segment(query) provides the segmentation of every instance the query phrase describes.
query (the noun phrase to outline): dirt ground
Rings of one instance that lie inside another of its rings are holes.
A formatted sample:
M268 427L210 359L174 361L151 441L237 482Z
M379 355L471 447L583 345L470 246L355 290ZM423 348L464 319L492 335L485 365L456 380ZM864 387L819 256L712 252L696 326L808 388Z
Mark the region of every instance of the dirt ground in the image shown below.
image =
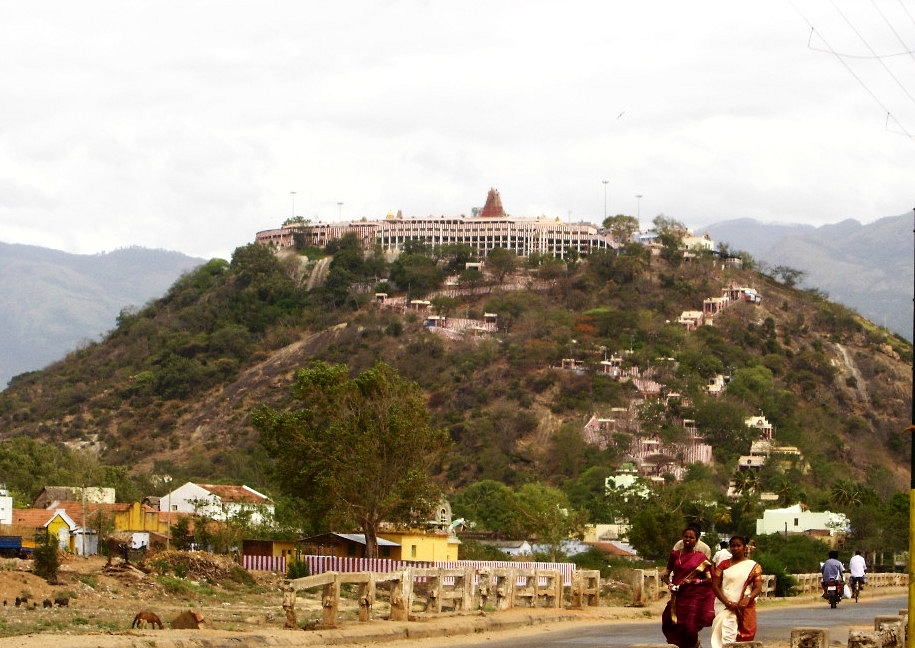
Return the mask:
M664 600L643 608L602 606L583 610L529 608L485 614L452 614L401 622L387 621L384 603L376 603L372 621L364 624L357 621L358 604L354 595L342 601L337 629L285 630L281 588L284 575L255 571L255 580L239 583L225 575L233 566L230 560L214 557L175 569L184 575L180 578L162 568L169 558L152 557L142 568L119 565L107 569L105 558L65 558L54 586L30 572L31 561L0 560L0 648L37 648L55 644L76 648L166 648L274 646L333 646L351 648L382 644L408 645L412 648L433 648L465 641L469 634L481 643L492 637L517 638L521 645L532 632L547 632L577 624L659 620ZM299 627L321 618L319 593L299 594L295 607ZM171 629L171 620L190 609L205 620L198 630ZM165 629L130 628L135 615L145 609L161 617ZM44 601L68 597L68 606L44 607Z
M254 582L234 583L224 573L233 566L230 560L211 556L215 564L204 562L163 570L161 553L140 564L106 566L105 557L63 557L57 583L53 585L31 573L31 561L0 560L0 648L33 648L53 644L84 648L120 648L130 646L235 646L260 645L293 646L318 645L361 646L409 639L418 648L443 644L444 638L474 634L478 637L494 631L505 637L516 631L578 621L643 620L660 614L649 608L605 608L577 611L538 608L486 614L456 614L405 622L386 621L387 609L382 601L376 603L371 623L357 622L358 605L354 595L342 601L338 628L308 631L284 629L285 617L282 607L283 574L253 572ZM318 592L298 595L296 609L298 626L321 619L321 607ZM205 619L199 630L174 630L169 622L189 609ZM130 628L135 615L142 610L153 611L162 621L166 629ZM56 598L68 598L66 607L52 604Z

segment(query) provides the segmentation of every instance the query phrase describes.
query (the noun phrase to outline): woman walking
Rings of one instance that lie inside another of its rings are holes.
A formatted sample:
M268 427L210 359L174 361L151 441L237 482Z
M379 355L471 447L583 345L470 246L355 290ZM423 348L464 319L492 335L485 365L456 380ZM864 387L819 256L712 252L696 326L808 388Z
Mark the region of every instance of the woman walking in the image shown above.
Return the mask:
M756 610L756 598L760 595L762 584L762 570L759 564L749 558L746 538L735 536L730 539L729 547L732 557L719 565L713 578L712 587L720 603L715 606L720 609L713 620L711 642L713 648L720 648L729 643L754 641L757 627Z
M683 544L682 549L672 551L669 557L664 581L669 586L670 598L662 616L662 630L668 642L681 648L697 648L699 644L699 630L710 625L713 619L715 594L711 587L713 568L707 557L694 549L701 533L697 526L691 525L683 531L682 540Z

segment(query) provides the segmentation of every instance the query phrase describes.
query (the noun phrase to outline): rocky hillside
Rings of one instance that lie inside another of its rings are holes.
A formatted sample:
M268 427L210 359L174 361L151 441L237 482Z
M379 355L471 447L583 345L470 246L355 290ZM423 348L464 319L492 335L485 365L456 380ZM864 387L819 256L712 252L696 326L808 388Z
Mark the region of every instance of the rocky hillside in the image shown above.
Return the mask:
M599 444L589 443L582 430L591 416L609 418L622 408L635 412L643 431L672 442L682 438L682 419L695 419L701 435L713 445L716 464L703 476L723 493L738 455L748 452L750 437L741 424L745 416L762 414L775 425L777 441L800 447L811 470L787 474L811 501L826 495L837 480L852 479L884 495L907 486L910 440L901 433L911 413L912 350L909 344L813 292L798 291L750 270L725 269L711 257L686 261L649 256L636 245L619 255L601 254L568 265L541 258L498 276L460 274L446 255L405 255L395 269L336 249L323 285L308 290L311 264L301 258L279 260L268 249L253 245L237 249L230 264L215 259L179 279L164 296L135 313L122 315L106 339L83 347L43 371L18 377L0 397L0 442L22 437L91 449L105 465L119 467L139 480L149 473L167 473L175 479L231 480L271 491L269 463L248 423L249 412L260 403L289 404L294 371L315 359L345 363L356 373L381 358L424 387L434 419L451 433L453 452L438 477L448 493L485 478L516 485L531 480L567 485L592 469L611 470L625 459L630 437L612 434ZM424 314L405 306L385 307L372 298L377 288L400 297L434 270L456 277L447 288L427 287L424 297L451 319L484 322L484 313L497 314L496 331L469 328L461 334L438 334L423 324ZM737 303L694 332L676 322L683 310L701 310L704 298L717 296L731 283L759 290L761 304ZM603 359L618 355L624 368L660 384L664 407L632 406L643 398L633 381L620 381L600 373ZM721 396L708 396L704 386L719 373L731 378ZM574 359L574 370L561 369L564 359Z
M912 303L913 272L912 251L912 212L885 218L865 225L851 219L815 228L809 226L765 224L747 218L715 224L706 228L714 240L729 244L732 249L748 251L759 262L772 266L787 266L804 272L797 285L822 290L836 301L854 309L876 323L911 339L913 322Z
M0 389L4 388L14 375L42 368L89 340L96 340L114 327L118 314L125 308L139 308L151 299L162 295L181 274L204 262L176 252L131 248L95 255L76 255L40 247L0 243L0 303L4 304L0 312Z

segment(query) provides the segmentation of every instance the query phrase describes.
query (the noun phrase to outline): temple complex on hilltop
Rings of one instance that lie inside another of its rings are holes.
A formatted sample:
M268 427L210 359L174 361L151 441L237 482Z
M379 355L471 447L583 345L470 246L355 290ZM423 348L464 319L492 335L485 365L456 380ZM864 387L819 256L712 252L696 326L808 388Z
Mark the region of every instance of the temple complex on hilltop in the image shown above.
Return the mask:
M280 228L257 232L256 242L283 248L302 246L326 247L327 243L351 233L357 234L366 250L377 245L387 252L399 252L407 241L418 240L433 246L459 244L471 246L484 256L497 247L505 248L522 256L538 253L564 258L572 251L580 255L586 255L594 250L617 248L621 245L610 233L591 223L566 223L557 218L515 218L505 213L499 193L496 189L490 189L484 207L472 216L404 217L400 214L388 214L385 219L327 223L287 223Z

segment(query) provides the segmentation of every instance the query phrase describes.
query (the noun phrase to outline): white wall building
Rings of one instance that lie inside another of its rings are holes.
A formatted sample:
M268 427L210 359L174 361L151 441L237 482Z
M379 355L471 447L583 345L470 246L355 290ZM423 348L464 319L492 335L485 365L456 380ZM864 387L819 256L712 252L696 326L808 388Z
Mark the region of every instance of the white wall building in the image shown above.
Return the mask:
M850 521L844 514L829 512L815 512L803 509L800 503L789 507L765 510L762 519L757 519L756 534L761 535L786 532L796 534L820 531L826 531L831 536L846 532Z
M12 520L13 500L5 487L0 487L0 525L12 525Z
M255 525L272 521L274 514L274 503L265 495L247 486L199 484L188 482L183 485L161 497L159 501L159 510L201 515L217 520L224 520L250 513L250 522Z

